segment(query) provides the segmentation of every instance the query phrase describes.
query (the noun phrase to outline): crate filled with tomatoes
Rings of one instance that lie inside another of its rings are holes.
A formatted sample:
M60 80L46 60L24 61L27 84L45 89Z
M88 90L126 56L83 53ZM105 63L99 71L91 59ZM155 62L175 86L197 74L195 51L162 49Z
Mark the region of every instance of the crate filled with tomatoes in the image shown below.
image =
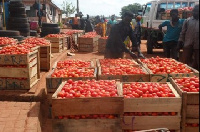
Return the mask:
M0 48L8 45L17 44L18 42L18 40L16 39L11 38L7 37L0 37Z
M147 70L150 74L150 81L153 82L169 82L169 78L172 77L187 77L197 75L198 77L199 73L200 72L192 68L187 65L170 58L151 57L153 58L145 59L141 59L139 60L141 63Z
M182 104L183 102L182 109L182 124L181 122L182 128L182 132L199 132L199 77L193 76L195 77L174 78L170 78L170 80L172 84L179 94L181 95L182 99Z
M0 89L9 90L9 89L16 90L27 90L31 89L31 87L37 83L40 77L39 68L40 70L39 59L39 55L38 48L40 47L32 47L31 45L27 44L19 44L17 45L11 45L3 47L0 51L0 83Z
M127 82L122 84L121 86L123 90L124 102L124 113L122 122L122 126L123 130L141 130L159 128L167 128L170 130L180 130L181 114L181 107L182 103L180 95L177 92L172 86L169 82Z
M122 82L134 82L132 81L139 82L149 82L150 80L150 76L146 69L138 64L138 63L130 59L102 59L101 61L100 59L98 63L97 61L98 71L98 79L105 80L121 79L119 80Z
M98 52L100 53L104 53L105 52L106 44L108 37L106 36L107 37L103 37L99 38L98 43Z
M53 131L64 131L77 132L81 132L85 131L90 132L120 132L122 131L120 123L120 115L123 114L123 103L122 90L119 86L120 83L114 80L101 80L97 81L93 79L94 80L90 80L82 81L83 80L76 81L70 80L63 82L57 90L52 97L52 107L53 127Z
M64 49L64 38L63 34L50 34L46 36L45 39L50 40L51 44L51 52L54 53L59 53L63 51Z
M68 80L68 79L77 80L82 80L93 79L97 79L97 69L93 67L89 68L70 67L66 67L64 68L59 69L61 68L59 68L53 69L46 78L46 83L47 91L51 92L55 92L58 87L59 87L62 82Z
M79 59L68 59L61 61L57 61L53 66L52 68L55 69L59 69L71 67L86 68L88 68L95 67L94 62L92 60L88 61L83 60Z
M84 52L94 52L98 50L98 39L101 37L95 32L92 32L88 33L84 35L79 37L78 39L79 51Z
M51 66L51 45L50 41L43 38L29 37L31 38L26 38L26 39L22 41L22 43L26 43L34 46L39 46L40 48L39 47L40 59L40 70L47 71L49 71Z

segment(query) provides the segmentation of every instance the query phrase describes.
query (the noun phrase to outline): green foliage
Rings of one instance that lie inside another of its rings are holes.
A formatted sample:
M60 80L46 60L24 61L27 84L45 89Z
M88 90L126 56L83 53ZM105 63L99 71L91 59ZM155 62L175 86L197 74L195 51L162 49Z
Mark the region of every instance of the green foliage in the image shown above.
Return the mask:
M134 4L130 4L127 6L122 7L120 14L121 16L127 11L129 11L133 13L134 14L138 14L138 10L141 10L142 9L142 5L138 3L132 3Z
M68 3L67 0L65 0L64 2L63 0L62 9L62 14L65 14L66 16L67 17L74 13L76 10L75 6L72 5L72 3Z

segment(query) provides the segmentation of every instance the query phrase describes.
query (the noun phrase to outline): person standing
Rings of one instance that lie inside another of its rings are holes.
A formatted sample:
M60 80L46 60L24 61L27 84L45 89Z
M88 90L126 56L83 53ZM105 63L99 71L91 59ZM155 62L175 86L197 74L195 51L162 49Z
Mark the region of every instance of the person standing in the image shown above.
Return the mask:
M86 34L88 32L93 32L93 28L88 14L87 15L86 23L85 30Z
M129 36L134 46L135 44L136 46L136 40L134 34L134 33L131 26L130 27L130 23L133 18L133 14L130 12L125 12L122 16L122 21L117 24L116 24L111 27L110 35L109 35L107 40L106 47L105 51L104 58L110 58L112 59L123 58L123 56L124 52L129 53L132 58L137 58L137 56L128 49L124 43L124 42L128 35ZM144 57L139 48L137 48L138 54L139 52L139 57Z
M180 51L180 50L183 46L183 62L188 65L189 65L198 70L199 70L199 36L199 4L195 6L192 12L193 14L193 16L185 20L184 24L183 25L182 32L180 34L177 50ZM194 56L194 61L192 58L193 54Z
M115 15L112 15L110 20L108 21L107 26L107 37L110 33L111 27L118 22L115 20Z
M72 25L73 29L78 29L79 25L78 14L75 14L75 17L73 19L73 27Z
M79 29L81 30L85 30L86 22L84 18L83 17L82 19L83 15L81 11L79 17L80 15L80 24Z
M185 19L179 19L178 14L178 10L176 9L172 9L170 12L170 14L171 20L170 20L163 22L160 26L159 24L159 28L162 32L162 27L168 26L167 27L167 32L164 37L163 42L163 46L165 55L167 58L171 58L170 57L177 60L178 58L178 54L176 49L177 49L178 40L180 35L180 31L181 32L184 20Z
M136 39L137 44L139 47L140 49L141 39L141 22L140 22L142 17L141 16L137 16L136 19L136 25L134 29L134 31ZM133 47L132 46L132 48L133 48Z

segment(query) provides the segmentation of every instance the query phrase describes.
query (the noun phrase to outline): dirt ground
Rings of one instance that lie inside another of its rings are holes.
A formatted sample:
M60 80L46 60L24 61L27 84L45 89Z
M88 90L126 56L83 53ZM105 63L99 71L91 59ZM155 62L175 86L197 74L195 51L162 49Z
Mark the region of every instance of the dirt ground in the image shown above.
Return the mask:
M49 105L47 97L41 104L41 105L43 116L42 132L51 132L52 130L52 120L50 118L50 112ZM98 52L91 53L77 52L76 54L75 52L75 56L70 56L70 57L66 55L61 55L63 56L58 59L63 60L68 58L77 59L85 60L98 59L103 59L104 57L104 55L102 54L96 53ZM147 54L146 45L146 41L144 40L142 40L141 49L142 52L146 58L155 57L157 56L164 57L163 50L161 49L154 49L154 53L152 54ZM38 82L41 83L39 86L44 86L46 82L44 81L46 80ZM125 56L128 58L129 58L129 56Z

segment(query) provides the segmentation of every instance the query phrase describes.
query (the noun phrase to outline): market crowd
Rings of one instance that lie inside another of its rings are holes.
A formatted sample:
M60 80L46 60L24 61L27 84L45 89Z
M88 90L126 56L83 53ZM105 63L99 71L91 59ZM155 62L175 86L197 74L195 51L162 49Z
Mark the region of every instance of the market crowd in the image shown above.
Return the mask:
M104 37L108 36L105 53L104 58L112 58L114 59L119 58L123 58L123 52L129 53L132 58L139 58L137 57L145 58L143 54L142 54L140 50L141 38L141 22L142 16L135 16L130 12L126 12L122 15L122 19L119 23L115 19L115 15L112 15L110 20L108 20L104 17L96 16L94 21L92 23L88 14L86 19L82 19L83 15L82 13L79 14L80 18L79 21L77 18L78 16L77 13L73 21L73 28L83 30L86 32L90 32L95 31L100 35ZM165 57L174 59L178 60L179 58L180 50L183 49L182 59L184 63L198 70L199 70L199 5L196 5L193 9L192 16L187 19L179 19L178 9L172 9L170 12L170 20L167 20L160 24L158 28L162 31L162 27L167 27L167 30L163 40L163 46ZM132 43L132 47L128 46L129 41L133 42ZM138 52L137 56L134 52Z

